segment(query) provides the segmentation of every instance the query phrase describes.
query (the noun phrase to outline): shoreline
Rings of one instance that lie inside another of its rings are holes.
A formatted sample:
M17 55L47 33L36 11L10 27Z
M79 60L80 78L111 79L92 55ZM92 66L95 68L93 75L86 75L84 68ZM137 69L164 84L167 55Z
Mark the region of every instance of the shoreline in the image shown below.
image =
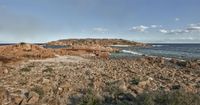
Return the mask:
M99 46L85 46L87 45L71 46L70 48L50 49L44 48L40 46L23 43L20 44L0 47L0 69L0 94L7 97L0 98L0 103L19 104L23 105L26 104L45 104L54 105L58 104L65 105L79 105L84 98L89 95L89 99L94 98L106 105L115 105L116 102L128 102L128 105L132 105L134 99L140 97L142 94L161 91L166 92L182 91L182 93L187 94L198 95L200 92L200 61L181 61L174 59L169 59L158 57L154 57L143 56L136 58L129 57L129 59L124 58L115 59L109 58L110 54L119 50L108 47L97 45Z

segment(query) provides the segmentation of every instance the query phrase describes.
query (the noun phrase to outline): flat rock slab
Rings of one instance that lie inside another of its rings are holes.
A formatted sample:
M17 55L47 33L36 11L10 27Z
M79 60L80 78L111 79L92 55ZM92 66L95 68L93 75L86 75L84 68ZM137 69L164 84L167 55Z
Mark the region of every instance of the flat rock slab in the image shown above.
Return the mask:
M49 63L47 62L51 63L51 62L55 63L66 62L64 63L71 62L76 63L83 62L87 62L88 60L81 57L75 56L59 56L55 58L50 58L39 60L29 60L29 62L45 62Z

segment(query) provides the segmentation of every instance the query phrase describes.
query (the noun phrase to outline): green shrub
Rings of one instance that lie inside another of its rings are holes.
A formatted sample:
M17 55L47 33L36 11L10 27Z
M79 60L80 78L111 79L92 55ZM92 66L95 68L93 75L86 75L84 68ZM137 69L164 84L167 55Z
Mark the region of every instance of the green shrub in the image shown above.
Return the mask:
M48 67L44 70L42 71L45 72L51 73L53 70L52 68Z
M104 96L104 98L105 100L101 102L97 99L93 93L89 93L86 95L85 95L83 99L79 105L200 105L200 96L199 94L187 93L183 91L177 90L175 91L167 92L161 91L146 93L141 94L135 97L133 96L128 95L127 93L115 94L114 95L116 96L112 97L108 96Z
M187 93L183 91L177 90L178 91L166 92L160 91L156 92L146 93L140 95L136 97L139 104L140 105L199 105L200 101L200 95L197 94Z
M27 67L25 68L20 69L20 71L25 72L30 72L31 70L31 69Z
M99 102L99 100L97 99L95 94L94 93L93 89L89 89L88 91L87 89L87 93L82 97L80 104L79 102L79 105L100 105Z

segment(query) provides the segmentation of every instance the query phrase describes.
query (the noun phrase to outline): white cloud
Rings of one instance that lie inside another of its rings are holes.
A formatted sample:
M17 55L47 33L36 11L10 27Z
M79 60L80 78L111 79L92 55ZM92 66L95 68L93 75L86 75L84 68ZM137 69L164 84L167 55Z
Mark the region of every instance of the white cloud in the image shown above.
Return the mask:
M189 33L196 32L200 32L200 23L196 23L198 24L191 24L186 27L187 28L179 29L170 29L172 30L161 29L160 32L166 34L180 34Z
M180 21L180 18L175 18L175 21Z
M151 25L151 28L157 28L157 25Z
M136 31L143 32L148 29L150 28L148 26L140 25L141 26L136 26L131 28L130 30L132 31Z
M160 30L161 33L168 34L180 34L189 33L190 31L189 30L179 29L175 29L169 30L164 29Z
M164 29L161 29L160 32L163 33L168 33L168 31Z
M189 27L185 30L192 31L199 31L200 33L200 26L195 26L193 27Z
M152 25L149 27L154 28L162 28L162 25Z

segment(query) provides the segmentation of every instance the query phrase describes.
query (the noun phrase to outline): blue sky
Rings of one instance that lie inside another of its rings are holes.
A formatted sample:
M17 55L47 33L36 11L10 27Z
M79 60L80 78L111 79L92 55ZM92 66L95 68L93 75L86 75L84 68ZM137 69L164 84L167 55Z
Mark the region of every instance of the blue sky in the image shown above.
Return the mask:
M19 42L23 41L28 42L44 42L54 40L70 38L122 38L136 41L145 42L186 42L190 43L193 42L197 43L200 42L200 0L0 0L0 42Z

